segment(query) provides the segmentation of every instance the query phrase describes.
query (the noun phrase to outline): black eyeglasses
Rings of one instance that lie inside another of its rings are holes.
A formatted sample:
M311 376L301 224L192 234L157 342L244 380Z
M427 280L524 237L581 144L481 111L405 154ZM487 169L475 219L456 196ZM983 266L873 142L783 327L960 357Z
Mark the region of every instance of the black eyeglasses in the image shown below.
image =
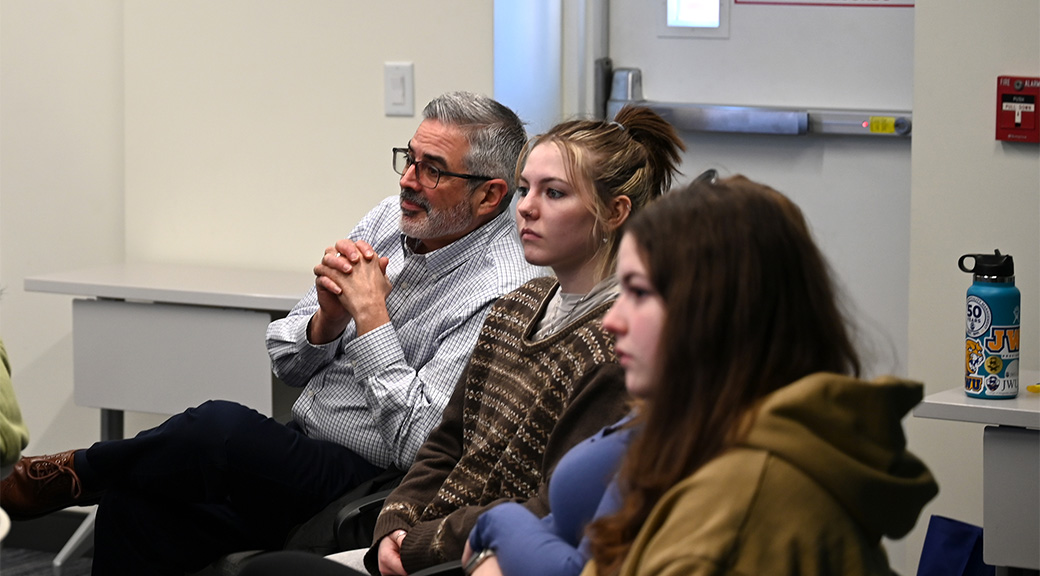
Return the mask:
M424 161L415 160L407 148L393 148L393 166L396 173L403 176L411 165L415 167L416 176L420 184L426 188L436 188L442 175L469 180L493 180L493 177L450 172L436 167Z

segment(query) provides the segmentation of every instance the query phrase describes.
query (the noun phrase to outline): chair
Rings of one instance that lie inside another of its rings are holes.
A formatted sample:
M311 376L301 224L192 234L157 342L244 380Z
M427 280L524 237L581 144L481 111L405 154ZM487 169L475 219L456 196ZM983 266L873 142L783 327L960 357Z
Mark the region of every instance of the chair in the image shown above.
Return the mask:
M395 478L380 478L373 481L373 485L393 484L393 487L385 488L359 498L357 492L363 492L372 486L362 486L331 503L323 511L301 526L287 539L286 550L305 550L318 555L325 555L342 550L351 550L370 547L376 520L385 500L403 477L402 473ZM194 576L238 576L246 562L263 551L256 550L235 553L227 555ZM316 549L313 534L321 531L319 527L332 511L336 513L332 525L336 549ZM410 576L464 576L461 560L440 564L414 573Z
M364 547L370 547L376 520L385 500L393 490L389 488L348 503L340 509L336 516L333 528L339 550L353 550ZM367 546L358 544L367 540Z
M376 520L386 497L404 478L404 472L391 467L378 476L362 484L333 501L306 522L294 528L287 538L283 549L305 551L324 556L342 550L370 547ZM264 551L253 550L231 553L222 557L206 568L194 574L194 576L238 576L245 562Z
M375 524L386 498L403 479L404 472L390 473L370 481L329 504L325 509L306 523L298 527L287 539L286 550L303 550L322 556L343 550L352 550L370 547ZM253 557L264 551L254 550L228 554L194 576L238 576L246 563ZM412 574L411 576L464 576L461 559L430 567ZM333 546L320 534L327 533L322 526L329 526L327 518L335 513L331 526L335 541ZM383 488L359 497L359 493L367 493L376 487Z

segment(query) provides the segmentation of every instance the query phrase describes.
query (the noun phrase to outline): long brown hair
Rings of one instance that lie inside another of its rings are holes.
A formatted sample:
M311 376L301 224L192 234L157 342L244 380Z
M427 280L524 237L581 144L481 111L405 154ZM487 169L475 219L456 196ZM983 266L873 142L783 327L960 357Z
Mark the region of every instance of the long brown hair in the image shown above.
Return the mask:
M569 120L556 125L547 132L532 139L522 152L517 163L517 181L531 151L540 144L551 142L558 146L566 167L568 179L577 190L596 221L592 233L595 240L603 242L605 248L596 255L600 260L597 270L600 279L612 274L621 237L620 227L609 228L606 223L610 220L609 208L612 198L626 195L631 201L631 217L654 199L669 190L685 147L675 128L648 107L626 106L617 113L613 121L597 120Z
M826 262L816 246L800 209L782 193L738 175L716 182L698 182L668 194L628 222L625 232L633 236L649 271L651 283L664 299L667 315L658 352L660 361L651 398L643 405L638 422L641 427L623 461L619 478L624 503L616 514L599 519L589 527L592 552L600 575L617 573L639 529L663 493L734 444L747 429L755 403L765 395L813 372L826 371L859 375L860 363L849 336Z

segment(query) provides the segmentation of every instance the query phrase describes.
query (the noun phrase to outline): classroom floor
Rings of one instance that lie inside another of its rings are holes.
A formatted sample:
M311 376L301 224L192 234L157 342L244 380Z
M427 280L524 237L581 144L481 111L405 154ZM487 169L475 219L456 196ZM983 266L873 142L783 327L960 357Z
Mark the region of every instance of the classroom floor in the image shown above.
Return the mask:
M41 551L15 548L0 547L0 572L5 576L54 576L52 564L55 554ZM63 565L62 576L89 576L91 567L91 558L80 558Z

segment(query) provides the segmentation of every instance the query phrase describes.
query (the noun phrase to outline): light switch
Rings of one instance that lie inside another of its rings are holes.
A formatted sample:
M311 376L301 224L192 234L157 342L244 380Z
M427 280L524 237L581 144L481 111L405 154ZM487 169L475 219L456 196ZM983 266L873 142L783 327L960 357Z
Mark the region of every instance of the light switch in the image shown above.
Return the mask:
M414 116L414 99L413 62L384 62L384 82L385 116Z

